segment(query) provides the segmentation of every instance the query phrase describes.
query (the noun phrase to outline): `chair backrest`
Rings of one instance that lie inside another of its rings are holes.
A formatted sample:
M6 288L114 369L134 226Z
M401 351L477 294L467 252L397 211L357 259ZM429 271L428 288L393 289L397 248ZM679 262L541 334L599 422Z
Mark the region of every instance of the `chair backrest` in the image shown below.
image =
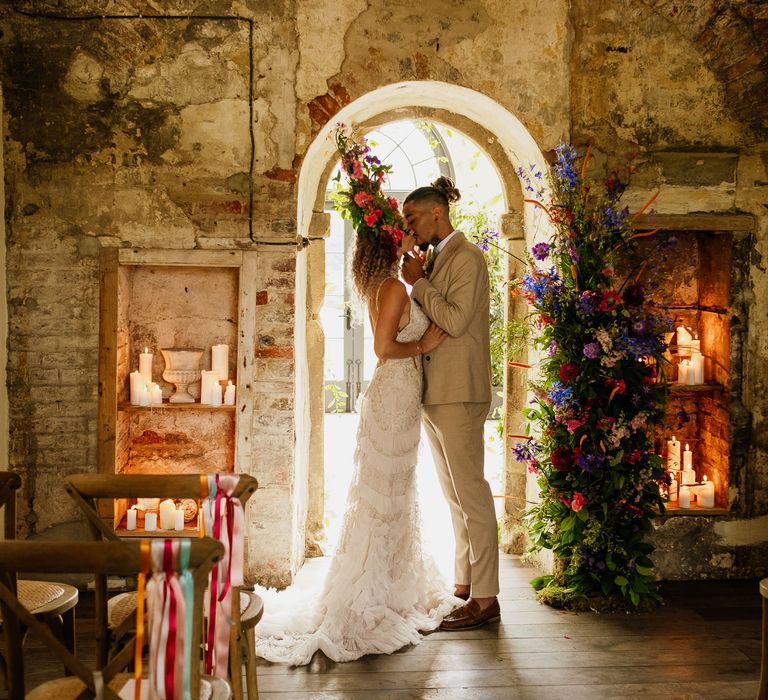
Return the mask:
M48 627L34 618L19 602L15 594L13 583L18 572L27 572L53 574L66 573L86 573L127 576L136 575L141 569L141 541L130 542L0 542L0 607L2 611L4 641L11 684L9 695L11 700L24 698L24 678L20 626L25 627L42 639L45 643L86 686L92 695L96 694L94 674L56 638ZM192 639L200 639L202 634L203 596L210 570L224 555L223 545L209 538L191 540L189 564L194 583L194 605ZM115 700L118 696L106 687L109 681L133 659L135 637L101 670L105 697ZM199 697L200 679L200 664L194 662L191 667L191 690L193 699Z
M95 539L118 540L113 528L100 516L97 503L98 499L155 498L185 498L200 499L208 494L201 492L201 484L207 484L207 475L193 474L169 475L122 474L118 475L86 474L76 474L65 477L65 488L87 517ZM239 475L239 480L233 496L238 498L244 506L258 487L257 479L249 475Z
M21 477L16 473L4 471L0 473L0 507L4 512L3 538L6 540L11 540L15 539L16 529L16 511L15 506L16 496L16 492L21 486Z

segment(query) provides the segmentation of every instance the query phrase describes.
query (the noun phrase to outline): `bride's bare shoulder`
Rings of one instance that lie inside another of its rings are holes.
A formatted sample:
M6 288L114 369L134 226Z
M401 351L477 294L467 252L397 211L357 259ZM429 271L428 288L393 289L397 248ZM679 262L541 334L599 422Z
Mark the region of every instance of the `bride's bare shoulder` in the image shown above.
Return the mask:
M405 285L399 280L395 278L388 278L380 284L377 294L377 307L381 308L384 303L403 303L408 297L407 291Z

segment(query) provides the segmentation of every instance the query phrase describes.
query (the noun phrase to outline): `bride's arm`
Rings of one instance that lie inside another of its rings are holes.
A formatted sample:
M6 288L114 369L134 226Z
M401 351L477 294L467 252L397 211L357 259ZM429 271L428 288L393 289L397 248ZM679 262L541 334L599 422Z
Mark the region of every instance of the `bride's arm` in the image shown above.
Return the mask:
M397 341L398 325L409 299L404 285L399 281L393 278L384 281L378 291L377 300L378 314L374 330L374 352L380 360L395 359L401 359L415 356L432 350L444 339L445 333L435 326L431 326L419 341L401 342Z

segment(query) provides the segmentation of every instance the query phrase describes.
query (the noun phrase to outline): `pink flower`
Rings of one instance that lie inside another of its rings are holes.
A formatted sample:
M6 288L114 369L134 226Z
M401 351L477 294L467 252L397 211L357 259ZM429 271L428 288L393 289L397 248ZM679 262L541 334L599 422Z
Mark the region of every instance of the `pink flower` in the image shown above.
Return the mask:
M372 196L367 192L360 191L355 194L354 199L355 203L362 208L366 207L374 201Z
M567 421L566 421L565 425L569 432L572 433L579 428L582 424L581 420L577 419L572 419Z
M371 227L375 225L377 221L381 218L382 214L381 209L372 209L368 214L364 216L364 220L367 225Z
M379 181L379 183L383 184L385 182L386 178L386 172L382 170L377 173L377 177Z
M585 498L581 492L574 492L573 498L571 503L571 507L574 512L578 512L585 506L587 502Z
M398 200L397 199L393 197L389 197L388 202L393 211L397 211L399 206Z
M353 162L353 169L350 175L351 179L359 180L364 178L364 173L363 166L361 162L357 160Z

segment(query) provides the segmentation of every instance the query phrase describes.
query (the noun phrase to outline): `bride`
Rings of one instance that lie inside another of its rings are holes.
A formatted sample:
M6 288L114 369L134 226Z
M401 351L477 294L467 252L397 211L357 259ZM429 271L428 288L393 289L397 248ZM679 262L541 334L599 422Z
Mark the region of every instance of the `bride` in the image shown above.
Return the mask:
M406 233L399 242L387 230L363 228L357 237L352 266L354 286L366 304L374 333L374 349L379 361L371 381L361 400L353 480L350 486L340 542L320 592L316 595L291 588L281 592L259 590L265 598L265 615L257 628L257 655L269 660L304 665L318 649L335 662L350 661L370 653L391 653L404 646L420 642L420 631L436 630L444 616L462 601L452 597L433 562L421 550L420 522L416 498L416 464L421 425L422 372L421 356L437 347L447 334L428 320L397 277L400 259L414 248L414 237Z

